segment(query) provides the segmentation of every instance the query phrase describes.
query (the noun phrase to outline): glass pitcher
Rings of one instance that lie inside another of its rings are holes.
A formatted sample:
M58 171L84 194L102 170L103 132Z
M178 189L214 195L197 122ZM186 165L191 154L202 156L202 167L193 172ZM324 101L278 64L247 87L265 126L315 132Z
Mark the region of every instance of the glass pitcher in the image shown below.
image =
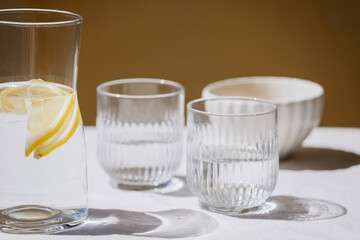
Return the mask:
M51 233L65 230L82 223L87 217L88 212L87 203L87 180L86 151L82 120L78 104L76 88L80 30L82 21L82 16L68 12L53 10L27 9L6 9L0 11L0 229L5 232L14 233Z

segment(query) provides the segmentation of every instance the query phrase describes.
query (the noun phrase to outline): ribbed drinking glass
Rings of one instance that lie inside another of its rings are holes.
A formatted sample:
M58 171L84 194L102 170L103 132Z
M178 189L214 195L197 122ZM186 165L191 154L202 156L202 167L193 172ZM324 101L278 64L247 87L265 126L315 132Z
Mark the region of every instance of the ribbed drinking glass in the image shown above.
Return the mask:
M170 81L158 79L138 79L126 79L107 82L97 86L97 119L98 143L97 154L99 163L110 176L112 184L120 188L137 189L153 188L168 183L177 169L181 161L183 148L184 106L184 89L180 84Z
M247 209L256 207L264 203L271 193L276 185L278 170L278 162L277 113L276 105L263 100L249 98L231 97L209 99L200 99L192 101L187 105L187 182L194 195L198 197L202 205L212 211L230 214L240 213Z

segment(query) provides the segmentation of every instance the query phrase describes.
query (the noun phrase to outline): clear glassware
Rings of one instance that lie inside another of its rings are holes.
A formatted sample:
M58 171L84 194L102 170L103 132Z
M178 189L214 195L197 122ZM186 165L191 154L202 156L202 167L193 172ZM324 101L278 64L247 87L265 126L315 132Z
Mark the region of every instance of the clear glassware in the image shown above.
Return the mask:
M221 97L210 99L200 99L189 102L187 106L187 182L193 194L199 198L201 204L209 210L228 214L238 214L263 204L270 195L275 187L277 179L279 162L277 128L277 106L266 101L254 98L230 97Z
M140 78L119 80L103 83L97 87L97 127L98 137L97 154L99 163L110 176L112 184L120 188L133 189L146 189L160 186L169 182L180 164L182 158L183 146L184 114L184 89L182 85L172 81L157 79L145 79Z
M80 30L82 21L82 16L68 12L53 10L29 9L8 9L0 11L0 171L0 229L5 232L12 233L55 233L79 225L88 217L86 150L81 117L78 105L76 88Z

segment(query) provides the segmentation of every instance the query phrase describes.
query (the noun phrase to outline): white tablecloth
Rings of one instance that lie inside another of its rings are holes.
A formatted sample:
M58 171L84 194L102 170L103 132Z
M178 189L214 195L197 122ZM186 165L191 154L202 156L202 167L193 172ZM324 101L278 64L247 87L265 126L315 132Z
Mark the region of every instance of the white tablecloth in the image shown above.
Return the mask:
M213 213L200 208L196 198L192 196L184 183L185 169L185 159L174 181L160 192L148 191L129 191L116 189L110 186L108 177L96 161L96 131L94 127L85 127L88 155L89 200L90 214L89 219L85 225L79 228L68 232L55 235L13 235L0 233L0 239L162 239L166 238L209 239L344 239L360 239L360 133L360 129L352 128L318 128L314 130L294 156L290 160L281 163L278 184L266 207L257 214L251 214L240 217L234 217Z

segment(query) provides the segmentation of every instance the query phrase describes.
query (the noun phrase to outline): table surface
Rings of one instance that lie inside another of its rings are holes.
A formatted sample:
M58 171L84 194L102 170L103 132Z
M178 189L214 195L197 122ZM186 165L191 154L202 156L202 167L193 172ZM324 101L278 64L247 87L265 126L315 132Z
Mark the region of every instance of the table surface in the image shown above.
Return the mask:
M209 239L345 239L360 239L360 206L358 202L360 198L359 184L360 176L360 128L316 128L304 142L302 148L297 151L293 157L281 163L278 182L276 188L264 209L257 212L235 217L209 212L199 207L197 200L190 192L186 185L185 174L185 158L176 176L170 185L160 190L142 191L129 191L116 189L110 186L108 177L96 161L96 129L92 127L85 127L88 156L89 202L89 219L82 227L56 235L13 235L0 233L0 239L162 239L166 238Z

